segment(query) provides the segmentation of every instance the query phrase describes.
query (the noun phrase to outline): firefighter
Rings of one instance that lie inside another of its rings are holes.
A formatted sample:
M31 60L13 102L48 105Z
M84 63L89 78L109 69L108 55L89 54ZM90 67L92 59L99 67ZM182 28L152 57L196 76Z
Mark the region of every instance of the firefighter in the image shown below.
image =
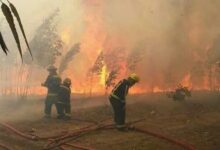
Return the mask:
M58 117L56 118L61 119L65 119L69 120L71 117L71 106L70 102L71 92L71 79L67 78L63 81L63 83L60 87L58 94L58 100L57 104L58 110Z
M113 89L109 97L110 102L113 108L114 114L114 121L116 125L116 128L120 131L124 131L126 129L125 125L126 109L125 111L126 101L126 97L128 93L129 89L130 88L135 84L139 82L139 77L135 74L133 73L126 79L121 80Z
M61 78L58 76L57 72L57 68L51 65L47 69L49 73L49 74L45 82L41 84L43 85L42 86L46 87L48 90L47 96L45 102L45 108L44 113L45 111L45 116L46 118L50 118L51 116L51 109L53 104L55 104L57 111L58 111L56 104L57 100L58 93L61 82Z

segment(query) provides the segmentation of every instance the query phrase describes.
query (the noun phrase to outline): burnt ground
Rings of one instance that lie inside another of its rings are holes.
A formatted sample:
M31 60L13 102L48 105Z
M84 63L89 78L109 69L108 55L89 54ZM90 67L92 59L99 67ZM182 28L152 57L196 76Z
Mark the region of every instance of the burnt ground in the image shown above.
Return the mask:
M141 127L152 131L166 135L169 137L193 144L198 150L220 150L220 96L218 93L202 92L194 92L191 98L181 102L173 101L169 99L163 94L133 95L128 97L127 112L127 121L135 120L145 118L145 120L136 124L137 127ZM48 120L43 118L43 108L44 102L42 98L36 97L25 99L16 100L13 98L0 98L0 121L9 123L15 127L27 133L34 129L36 135L42 136L58 134L65 131L79 128L93 124L90 122L97 122L107 120L112 117L112 112L106 97L104 96L89 98L84 98L81 96L73 96L72 105L72 120L68 121L57 120L55 110L53 107L53 118ZM97 150L181 150L183 149L160 139L147 135L131 131L124 133L113 129L111 130L95 131L88 134L75 140L74 143L79 143L85 146L91 147ZM0 143L7 145L16 150L38 150L42 149L46 142L34 142L26 140L0 127Z

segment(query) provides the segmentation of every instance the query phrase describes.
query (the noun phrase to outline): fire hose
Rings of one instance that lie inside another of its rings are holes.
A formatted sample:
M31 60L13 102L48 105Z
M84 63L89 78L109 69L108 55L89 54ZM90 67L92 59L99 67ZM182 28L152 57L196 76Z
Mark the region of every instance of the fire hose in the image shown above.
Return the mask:
M29 135L22 132L17 129L6 123L0 123L0 125L11 131L17 135L26 139L34 141L41 140L46 140L50 139L57 138L64 135L65 134L57 135L50 136L44 137L40 137L33 135Z
M91 148L86 147L76 144L71 144L67 143L63 145L68 146L76 148L83 150L96 150Z
M47 145L46 145L44 149L46 150L50 150L65 144L72 141L73 140L79 137L83 134L93 131L103 128L107 127L114 126L114 124L105 124L107 125L99 126L95 126L87 127L79 129L76 131L72 133L70 133L66 135L59 138L52 140L55 142L50 143Z
M7 146L0 143L0 148L2 148L6 150L13 150L11 148L7 147Z
M0 123L0 125L6 128L11 131L17 135L26 139L34 141L41 140L48 140L53 141L55 140L49 140L51 139L61 137L63 137L63 135L57 135L45 137L32 136L24 133L15 128L10 125L6 123ZM86 150L93 150L95 149L85 147L83 146L72 144L67 143L64 145L74 147L79 149ZM0 148L4 148L6 150L12 150L6 146L2 144L0 144ZM65 150L65 149L61 144L59 147L64 150ZM83 129L89 128L89 125L88 127L84 127Z
M60 148L59 146L60 150L66 150L64 146L60 146Z
M187 150L195 150L197 149L193 146L189 144L187 144L181 141L170 138L161 134L150 131L143 129L135 127L132 127L131 129L138 132L143 133L147 135L150 135L155 137L161 139L165 140L171 143L179 146Z
M37 140L37 137L35 136L28 135L16 129L10 125L6 123L0 123L0 125L6 128L16 134L26 139L31 140Z
M73 140L67 138L72 138L82 135L80 134L85 134L90 132L93 131L103 129L110 129L114 128L114 124L105 124L103 125L90 126L78 129L78 130L68 134L59 136L51 136L53 139L53 137L57 137L56 139L52 140L51 141L45 148L45 150L53 149L53 148L62 146L63 147L62 145L67 145L68 141L69 142ZM137 132L144 133L144 134L153 136L157 138L165 140L175 145L177 145L187 150L195 150L197 149L193 146L189 144L187 144L178 140L173 139L161 134L157 133L147 130L136 127L129 127L129 129ZM10 130L14 133L22 137L31 140L35 140L33 141L45 139L47 138L42 138L35 136L28 135L20 131L5 123L0 123L2 126ZM84 150L94 150L90 148L85 149L85 147L79 146L78 147L74 147ZM69 147L71 145L69 144L68 144ZM71 146L73 146L72 143ZM137 120L136 122L138 122ZM132 124L131 122L130 124ZM49 140L49 137L48 138Z
M107 129L112 128L110 129L114 128L114 124L110 123L106 124L102 124L98 125L90 126L83 128L77 130L62 137L55 139L54 138L54 142L50 143L47 145L46 145L44 149L47 150L54 149L52 148L58 147L75 139L79 137L83 134L89 133L89 132L102 129L106 129L107 127ZM127 125L128 125L140 122L146 119L141 119L139 120L133 121L126 124Z

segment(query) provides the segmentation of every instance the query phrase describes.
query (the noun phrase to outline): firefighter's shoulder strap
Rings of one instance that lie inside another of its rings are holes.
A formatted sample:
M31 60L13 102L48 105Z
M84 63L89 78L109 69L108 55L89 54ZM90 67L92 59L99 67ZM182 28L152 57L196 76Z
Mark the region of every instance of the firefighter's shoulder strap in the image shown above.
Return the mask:
M123 80L121 80L113 89L111 93L111 96L116 99L119 100L121 100L121 98L115 94L115 93L121 85L122 83L123 85Z

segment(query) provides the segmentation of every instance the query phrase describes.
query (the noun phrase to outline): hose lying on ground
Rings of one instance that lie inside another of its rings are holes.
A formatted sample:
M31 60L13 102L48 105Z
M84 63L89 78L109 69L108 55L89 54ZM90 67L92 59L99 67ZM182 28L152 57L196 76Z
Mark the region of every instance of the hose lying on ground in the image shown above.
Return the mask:
M0 125L6 128L16 134L24 138L31 140L37 140L37 137L35 136L28 135L16 129L10 125L6 123L0 123Z
M3 148L5 150L13 150L11 148L7 147L7 146L0 143L0 148Z
M67 143L63 145L68 146L76 148L83 150L96 150L88 147L86 147L76 144L73 144Z
M197 149L193 146L189 144L187 144L181 141L173 139L161 134L157 133L147 130L135 127L132 127L131 129L138 132L153 136L157 138L159 138L167 141L171 143L179 146L187 150L195 150Z
M10 131L11 131L17 135L29 140L34 140L32 141L41 140L45 140L57 138L65 135L67 133L63 134L55 135L44 137L40 137L32 135L30 135L26 134L21 131L20 131L17 129L6 123L0 123L0 125L4 127Z
M47 150L62 146L62 145L66 145L69 142L73 140L74 140L74 138L80 137L80 135L89 133L92 131L107 129L111 129L115 128L113 123L112 125L112 123L100 125L86 126L88 127L81 128L73 132L63 135L47 137L42 138L40 137L28 135L24 133L5 123L0 123L0 125L10 130L14 133L24 138L31 140L46 140L52 139L48 145L46 145L44 149ZM144 129L136 127L132 127L128 129L149 135L165 140L175 145L177 145L187 150L195 150L197 149L193 146L189 144L187 144L178 140L173 139L161 134L157 133ZM131 122L126 125L128 125L142 121L141 120L137 121ZM82 149L86 147L84 147L80 146L76 148ZM85 150L92 150L92 148L88 149ZM9 150L11 149L7 149L5 150ZM1 148L1 144L0 146Z
M82 128L81 128L70 133L65 135L65 136L55 139L54 138L54 142L47 144L44 149L46 150L50 150L60 146L64 144L72 141L79 137L81 137L81 136L89 133L93 131L104 129L114 128L115 124L111 123L106 123L108 124L103 124L90 126ZM130 126L129 125L137 123L142 121L146 119L140 119L138 120L133 121L126 123L126 125Z

